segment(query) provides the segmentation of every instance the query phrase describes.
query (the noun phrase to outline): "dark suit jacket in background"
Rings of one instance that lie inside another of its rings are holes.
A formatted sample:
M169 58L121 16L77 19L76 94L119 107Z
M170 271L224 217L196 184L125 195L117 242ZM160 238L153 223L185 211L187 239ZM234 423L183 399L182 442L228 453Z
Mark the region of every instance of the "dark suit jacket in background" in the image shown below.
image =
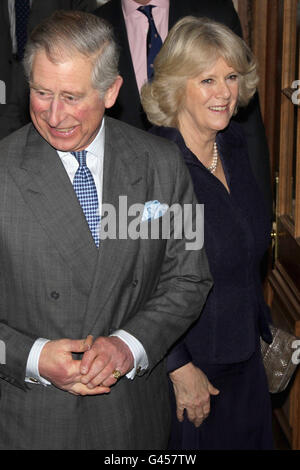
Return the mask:
M6 364L0 366L0 449L163 449L167 443L170 420L167 376L163 359L171 345L199 315L211 285L211 279L204 250L190 251L184 249L186 239L106 239L101 241L98 252L70 180L56 151L29 124L0 142L0 339L6 343ZM33 343L38 336L52 339L107 335L122 327L141 341L148 355L150 370L132 380L121 378L109 394L92 397L78 397L53 387L24 383L26 362ZM110 203L118 210L119 195L126 195L128 205L155 200L171 205L175 203L186 204L196 200L189 175L176 145L107 117L105 125L105 145L103 179L103 203Z
M28 109L28 87L24 75L22 65L15 60L12 53L12 44L10 32L10 25L7 0L0 0L0 80L4 81L6 85L6 104L0 105L0 139L8 135L30 121ZM33 0L29 16L28 31L30 31L45 18L51 15L54 11L59 9L70 10L92 11L96 8L97 0Z
M121 5L121 0L111 0L96 10L95 14L106 19L114 26L116 37L121 47L121 54L119 68L124 80L117 102L108 114L113 117L118 118L139 128L149 129L150 125L140 104L140 98L131 57L126 28ZM272 212L272 195L270 177L269 152L265 132L261 115L258 96L256 95L246 110L242 110L236 118L243 128L246 136L252 170L264 196L270 212ZM169 29L181 18L188 15L207 17L225 24L241 37L242 35L240 22L231 0L170 0L169 21Z

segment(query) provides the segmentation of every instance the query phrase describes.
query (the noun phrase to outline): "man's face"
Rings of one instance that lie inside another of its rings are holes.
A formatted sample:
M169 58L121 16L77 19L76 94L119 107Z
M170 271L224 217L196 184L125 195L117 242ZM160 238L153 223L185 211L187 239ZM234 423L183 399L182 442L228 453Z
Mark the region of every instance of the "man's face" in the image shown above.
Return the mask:
M113 105L118 93L119 87L113 96L110 88L102 100L99 93L91 84L92 62L79 53L70 58L66 58L62 63L54 63L49 60L44 50L36 53L33 64L30 85L30 113L34 125L43 138L51 144L55 149L63 151L78 151L84 149L92 142L100 128L105 109Z

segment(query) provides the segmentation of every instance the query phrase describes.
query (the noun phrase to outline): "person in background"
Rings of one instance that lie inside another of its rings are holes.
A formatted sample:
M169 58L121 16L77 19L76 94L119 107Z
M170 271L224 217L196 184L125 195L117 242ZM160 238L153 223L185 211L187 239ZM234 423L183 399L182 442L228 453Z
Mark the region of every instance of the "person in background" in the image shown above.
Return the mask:
M120 73L124 80L116 104L108 111L109 115L142 129L148 129L150 124L142 108L140 100L140 90L143 84L152 77L153 67L153 59L167 36L169 30L179 19L188 15L199 17L206 17L224 24L237 34L242 37L241 25L238 16L231 0L111 0L96 10L95 14L107 20L113 25L116 38L121 48L120 65ZM269 151L260 109L258 94L254 94L248 105L233 117L242 125L245 133L251 166L255 177L267 204L271 218L273 211L273 202L270 172Z
M49 0L45 1L37 0L1 0L0 5L0 80L5 83L5 103L0 104L0 139L8 135L30 121L30 116L28 110L29 89L24 74L22 63L26 42L28 35L37 24L56 10L68 10L93 11L97 6L97 0Z
M247 45L226 26L208 19L186 17L179 21L171 30L154 63L154 80L142 88L141 99L149 121L155 125L151 132L177 143L190 172L198 202L204 204L205 222L205 244L214 283L200 317L168 355L168 367L173 418L170 449L272 449L272 414L267 382L260 349L260 337L271 343L272 337L269 328L270 316L263 295L259 272L260 260L269 244L270 228L267 208L252 172L242 128L232 119L239 107L246 106L255 92L258 80L255 61Z
M1 293L0 316L0 339L6 346L6 363L0 365L0 449L132 449L164 449L167 443L170 421L168 390L164 359L169 348L199 315L212 283L205 252L200 243L191 250L188 245L194 224L201 228L196 218L193 186L177 146L121 122L104 117L105 110L114 104L122 81L118 73L118 52L110 25L90 13L58 11L34 29L27 44L24 62L30 86L30 110L32 121L0 142L0 285ZM181 238L175 236L172 218L165 237L138 237L138 227L150 229L154 215L157 224L166 219L173 204L190 207L189 224L181 229ZM140 212L136 232L131 230L132 213L138 203Z

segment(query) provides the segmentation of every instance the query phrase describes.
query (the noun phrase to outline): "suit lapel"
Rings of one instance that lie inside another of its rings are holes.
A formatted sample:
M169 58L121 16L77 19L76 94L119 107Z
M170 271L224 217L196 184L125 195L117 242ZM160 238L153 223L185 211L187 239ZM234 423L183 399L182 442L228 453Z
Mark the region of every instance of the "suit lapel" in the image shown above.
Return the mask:
M57 2L56 0L47 1L33 0L32 2L29 19L28 24L28 29L30 33L34 28L36 26L44 19L51 15L55 10L63 9L67 10L69 9L67 3L65 6L61 4L67 2L60 2L62 1Z
M133 64L130 49L125 22L123 14L121 2L117 2L112 6L114 7L113 14L113 21L115 34L121 49L119 64L120 73L124 75L125 79L121 88L117 102L111 110L108 110L108 114L113 116L124 113L123 108L128 107L128 97L130 97L130 106L136 108L136 113L143 116L143 120L146 119L140 103L140 97ZM131 122L133 124L139 127L137 123ZM116 110L117 114L114 114Z
M20 167L11 168L11 174L19 188L25 201L57 249L73 271L76 278L80 281L83 288L89 290L92 283L98 250L95 245L83 213L68 176L59 157L54 149L32 128L29 135L23 158Z
M125 22L122 10L120 5L118 12L118 22L119 26L117 29L117 33L119 37L120 44L122 45L122 49L123 53L120 57L120 69L124 69L129 71L131 76L134 80L133 82L137 89L137 84L131 54L130 49Z
M232 158L232 153L235 152L235 146L233 145L229 145L226 141L226 130L218 133L217 136L216 140L218 147L220 157L228 186L230 187L231 183L232 175L232 164L231 166Z
M129 262L128 258L134 256L137 249L138 241L133 241L126 237L118 239L120 230L124 233L124 226L120 229L118 219L119 215L119 196L126 197L126 204L128 208L135 203L145 204L145 185L144 180L147 173L147 159L141 158L129 141L118 130L117 122L106 117L105 138L105 149L103 183L103 202L116 208L117 220L117 239L106 238L100 242L98 265L94 279L94 283L88 306L83 336L93 332L93 326L98 320L97 312L101 313L101 326L107 334L111 320L110 316L105 317L105 306L111 295L117 296L120 288L120 277L124 282L123 266ZM121 215L126 219L125 208ZM128 223L131 218L127 217Z
M4 1L0 2L0 14L2 31L1 32L1 39L2 41L5 37L4 42L5 46L7 45L9 53L11 52L12 48L11 38L9 26L10 25L10 21L8 9L8 3L7 1ZM0 71L0 78L1 76L2 75Z
M182 0L172 0L170 1L169 12L169 30L173 27L176 22L182 17L186 16L188 14L186 10L186 2Z
M3 24L8 25L10 24L8 8L8 1L4 2L2 0L0 8L1 15L3 18Z
M39 24L43 19L51 14L53 10L51 9L53 8L51 5L49 12L47 10L47 3L53 3L51 2L41 2L37 0L33 0L31 6L30 13L28 21L28 31L31 32L37 24Z

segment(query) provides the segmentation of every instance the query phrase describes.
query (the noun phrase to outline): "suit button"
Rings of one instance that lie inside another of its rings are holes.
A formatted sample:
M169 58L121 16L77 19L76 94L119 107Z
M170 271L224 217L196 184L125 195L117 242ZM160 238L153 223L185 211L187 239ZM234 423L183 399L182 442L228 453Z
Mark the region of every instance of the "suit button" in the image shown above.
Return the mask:
M132 283L132 287L136 287L138 284L138 280L134 280Z
M52 291L50 295L51 295L51 299L52 297L55 301L56 300L60 297L60 294L58 292L54 291Z

